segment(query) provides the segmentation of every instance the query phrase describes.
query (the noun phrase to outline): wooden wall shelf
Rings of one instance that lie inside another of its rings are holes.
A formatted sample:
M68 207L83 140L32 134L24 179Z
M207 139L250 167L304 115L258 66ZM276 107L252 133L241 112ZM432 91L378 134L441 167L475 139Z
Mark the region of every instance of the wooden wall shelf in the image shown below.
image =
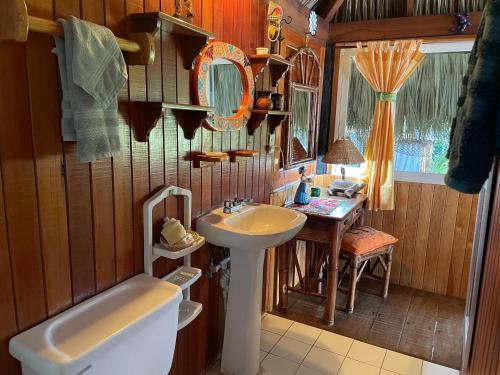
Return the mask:
M230 161L232 162L236 162L247 161L248 159L258 155L259 153L258 151L252 150L238 150L230 152Z
M253 135L256 129L260 126L263 121L267 118L269 129L269 134L274 134L275 129L283 123L292 112L269 110L262 110L254 109L250 118L247 125L248 133L249 135Z
M193 61L199 53L204 45L211 39L215 39L215 34L178 18L169 15L162 12L152 12L148 13L135 13L130 15L128 26L130 32L146 32L154 34L159 28L164 32L182 36L178 41L176 39L177 48L181 53L184 66L186 69L190 69Z
M201 126L201 122L206 118L207 114L213 110L213 107L208 107L193 105L172 103L156 102L127 102L127 108L129 117L130 125L133 129L136 140L140 142L147 142L149 134L156 125L158 121L163 115L166 109L170 109L183 129L184 135L186 139L193 139L197 129Z
M279 55L273 54L265 54L263 55L251 55L249 56L255 81L259 79L266 66L269 66L270 75L271 83L272 87L276 87L279 81L293 64Z
M227 153L217 152L212 153L208 152L204 153L195 154L193 158L193 167L196 168L213 167L217 163L223 162L229 160L229 156Z

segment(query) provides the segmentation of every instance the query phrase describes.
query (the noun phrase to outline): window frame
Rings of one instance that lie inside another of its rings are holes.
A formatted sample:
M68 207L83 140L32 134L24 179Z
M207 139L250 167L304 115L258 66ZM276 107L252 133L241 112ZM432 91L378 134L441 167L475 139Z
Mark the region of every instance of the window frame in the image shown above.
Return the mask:
M334 138L331 142L332 144L336 139L344 137L347 114L349 95L349 86L351 59L355 53L355 44L348 45L336 45L335 49L333 82L332 89L336 91L332 97L331 113L335 116L332 122ZM422 53L470 52L474 43L474 39L468 38L457 41L451 41L445 38L436 38L436 39L424 41L421 47ZM395 171L395 181L422 183L426 183L440 185L444 185L444 174L416 172ZM364 167L359 167L346 167L346 176L353 177L358 177ZM336 166L328 165L327 172L330 174L337 174L340 169Z

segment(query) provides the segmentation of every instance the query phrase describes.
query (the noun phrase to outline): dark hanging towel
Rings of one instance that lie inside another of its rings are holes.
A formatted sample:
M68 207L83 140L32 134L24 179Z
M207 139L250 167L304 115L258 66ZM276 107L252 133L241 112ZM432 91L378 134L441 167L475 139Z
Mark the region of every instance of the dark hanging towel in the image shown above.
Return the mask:
M472 194L480 191L489 174L495 155L500 155L500 0L490 0L485 6L482 19L470 57L467 73L463 81L462 92L458 102L458 111L452 127L448 152L449 168L445 181L448 186L461 192Z

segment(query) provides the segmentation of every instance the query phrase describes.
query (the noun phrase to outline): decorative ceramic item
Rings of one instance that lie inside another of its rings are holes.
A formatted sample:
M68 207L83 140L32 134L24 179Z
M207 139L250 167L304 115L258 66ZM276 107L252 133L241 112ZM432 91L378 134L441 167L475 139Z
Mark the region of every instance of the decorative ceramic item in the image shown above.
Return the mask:
M174 17L181 18L189 22L192 22L192 18L194 17L193 11L192 0L175 0L175 10ZM186 8L186 16L184 17L181 15L182 11L182 5L181 1L183 1Z
M321 188L317 187L312 187L311 190L311 197L320 197L321 193Z
M471 26L471 23L469 17L469 13L465 12L463 13L458 13L454 16L456 17L455 24L451 31L456 34L460 34L464 32L467 28Z
M308 30L311 35L316 35L317 29L317 15L314 10L311 10L309 14L309 21Z
M269 41L273 42L277 41L280 36L281 30L281 21L283 16L283 12L282 7L270 0L269 4L267 18L268 20L267 37Z
M211 41L202 49L194 65L192 79L193 90L196 103L202 106L211 106L212 100L210 93L210 87L208 91L206 86L210 86L211 68L212 63L222 61L227 64L233 65L239 73L241 80L241 102L232 115L228 116L221 115L214 112L208 115L205 121L205 125L213 130L222 131L231 131L238 130L245 126L249 119L254 105L254 79L250 62L244 52L234 45L218 41Z
M269 49L266 47L257 47L256 50L256 54L259 55L265 55L269 53Z
M259 91L258 94L257 98L255 101L255 108L260 109L272 109L273 107L273 103L271 99L271 91Z

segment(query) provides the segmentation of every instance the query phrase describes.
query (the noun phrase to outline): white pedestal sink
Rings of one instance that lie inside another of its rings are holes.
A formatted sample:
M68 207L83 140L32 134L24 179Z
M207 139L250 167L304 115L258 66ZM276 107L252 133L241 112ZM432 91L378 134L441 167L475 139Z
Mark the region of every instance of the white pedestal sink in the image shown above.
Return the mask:
M256 375L259 371L259 359L263 265L265 249L282 244L292 239L304 225L306 218L304 214L285 208L261 204L243 206L240 212L225 214L222 208L216 209L197 220L197 231L206 238L207 242L230 249L231 263L231 272L222 357L221 370L224 375Z

